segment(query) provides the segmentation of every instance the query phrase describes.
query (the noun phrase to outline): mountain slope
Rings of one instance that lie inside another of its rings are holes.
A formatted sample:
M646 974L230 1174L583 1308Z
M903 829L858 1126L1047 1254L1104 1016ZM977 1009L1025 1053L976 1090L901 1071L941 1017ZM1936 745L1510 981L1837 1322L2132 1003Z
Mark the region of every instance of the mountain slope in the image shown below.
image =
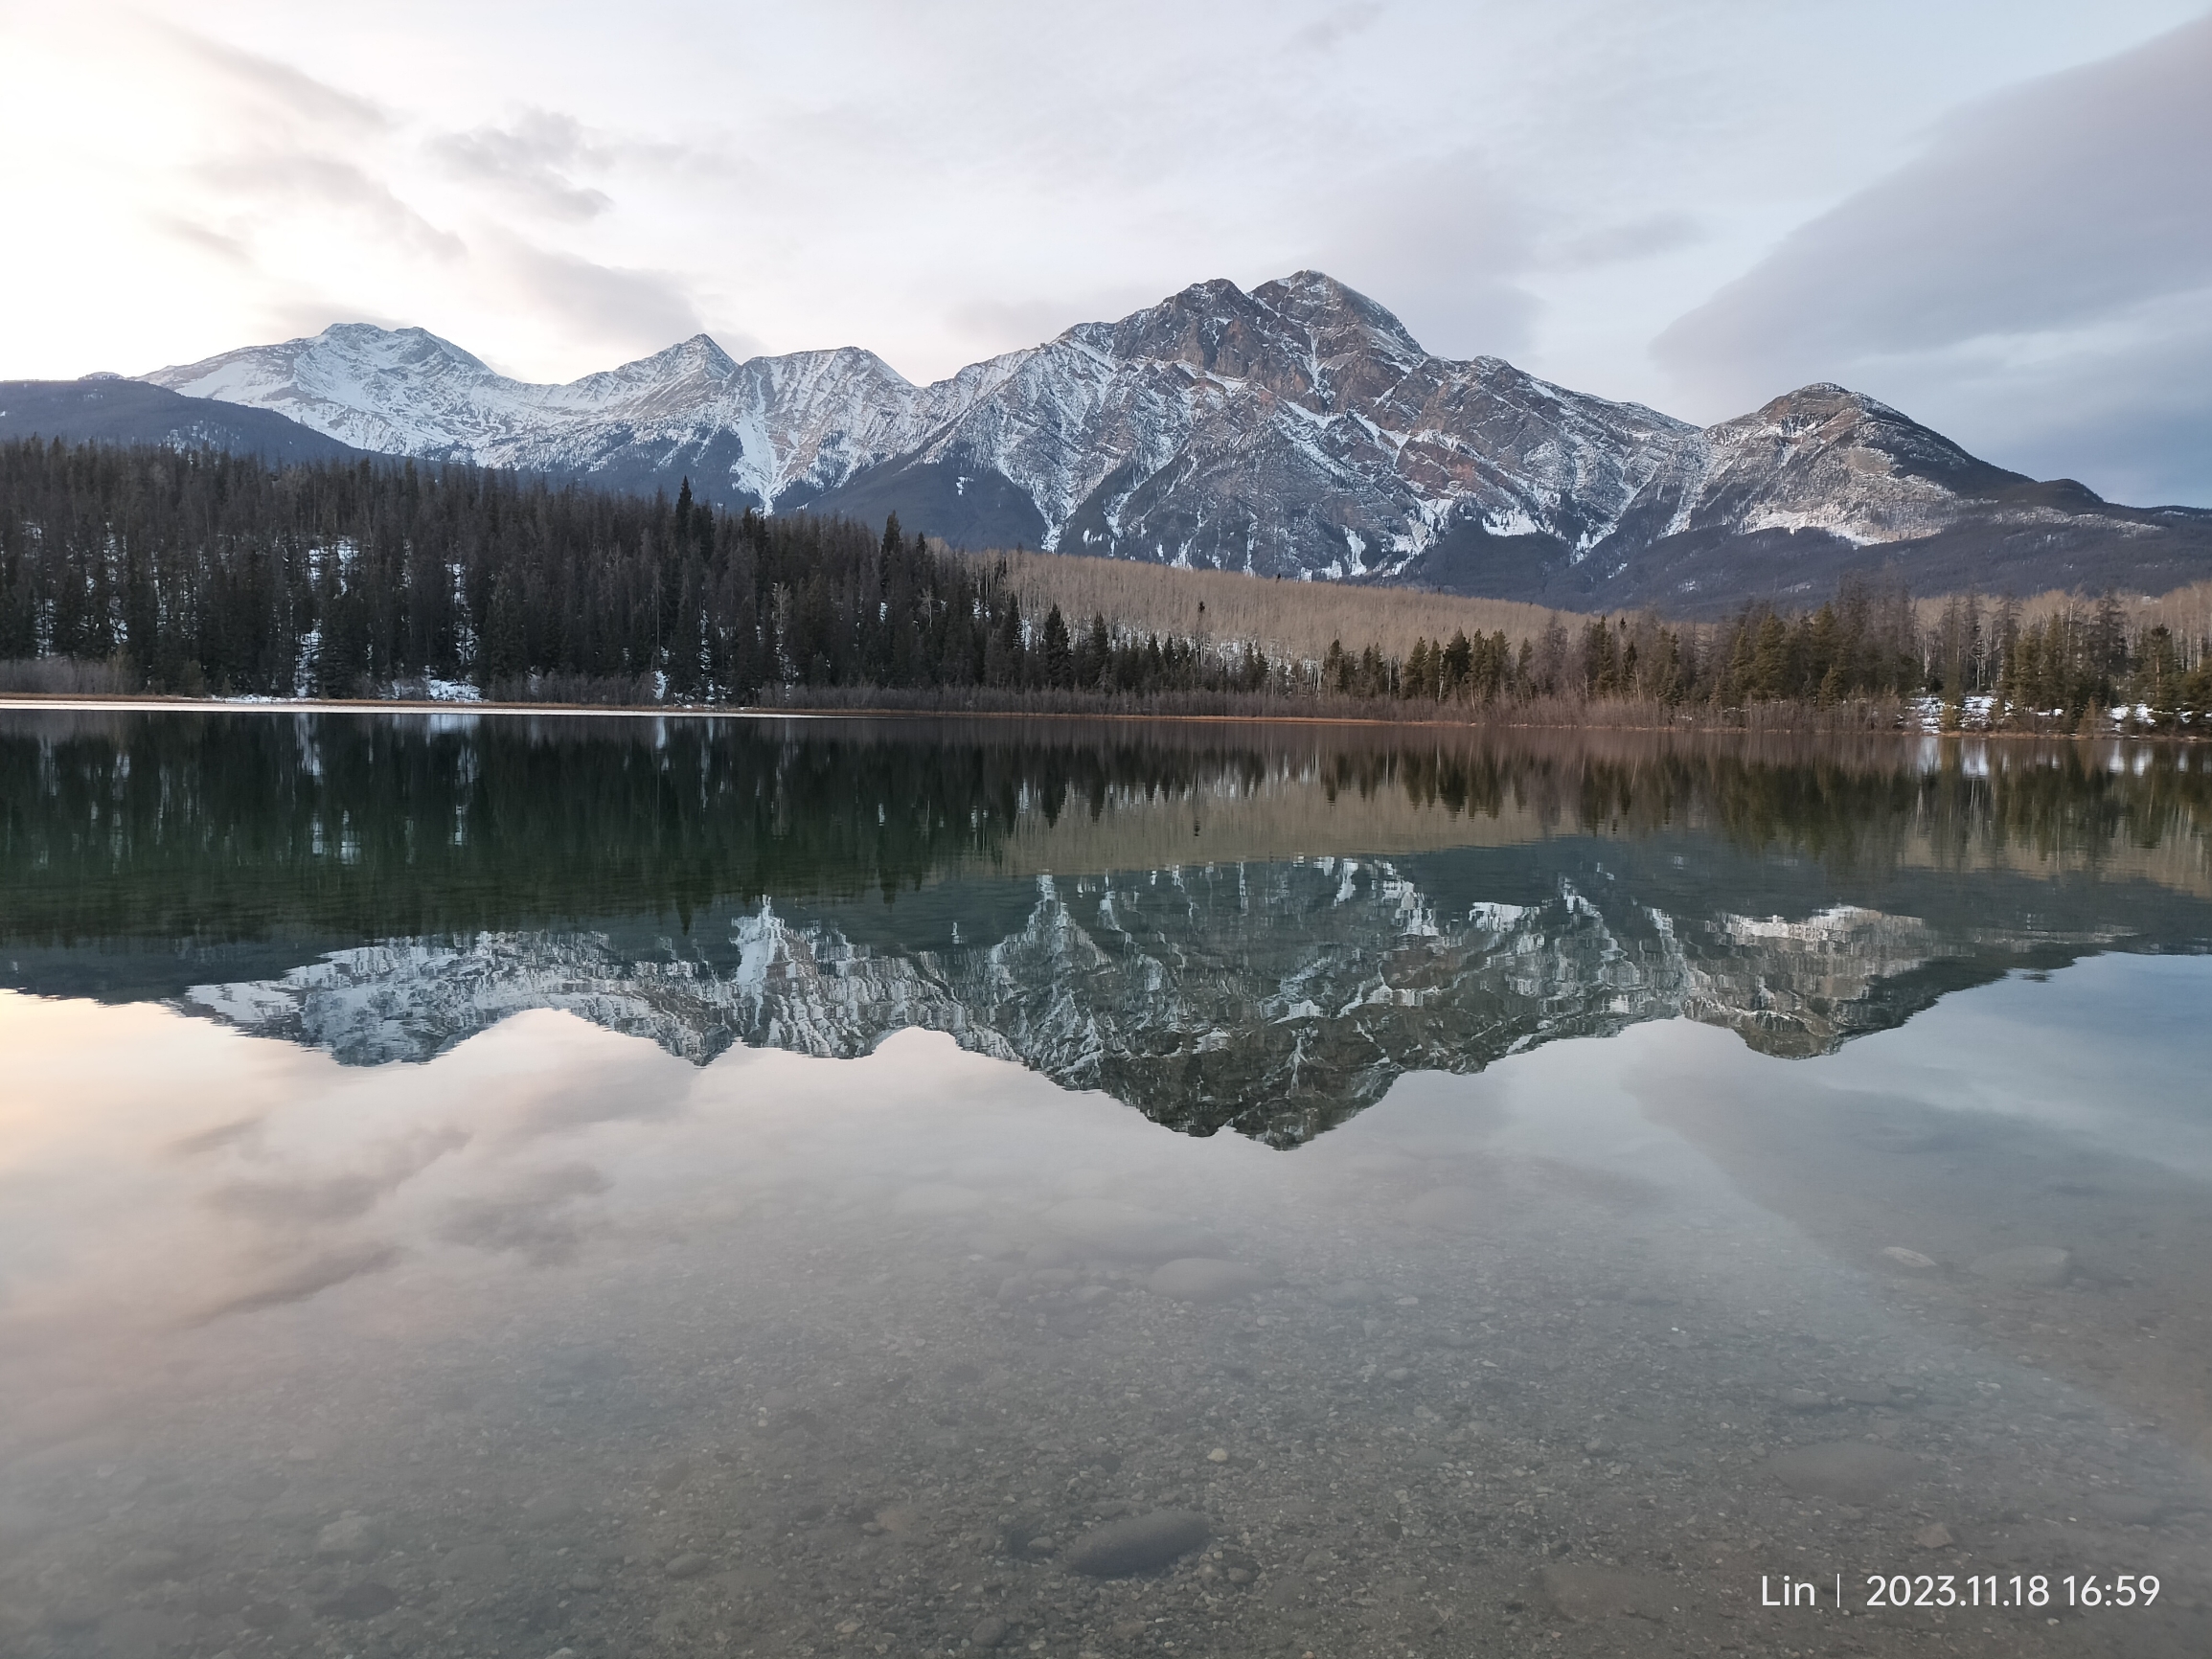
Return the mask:
M0 440L35 437L77 443L142 443L179 447L205 445L279 464L355 457L363 453L321 432L265 409L182 396L154 385L112 375L93 375L75 381L0 380Z
M703 334L624 367L557 387L515 382L426 331L340 324L312 338L244 350L148 376L171 391L270 410L362 448L555 472L629 489L672 489L685 475L708 498L772 511L805 508L901 520L963 546L1015 545L1296 578L1382 581L1600 609L1648 603L1695 612L1753 593L1816 591L1844 571L1898 562L1917 586L2174 585L2212 572L2212 511L2116 509L2075 484L2041 485L1988 465L1884 405L1834 385L1804 387L1745 417L1700 430L1647 408L1568 392L1489 356L1460 362L1428 354L1386 308L1311 270L1245 291L1223 280L1198 284L1115 323L1091 323L917 387L871 352L851 349L734 361Z

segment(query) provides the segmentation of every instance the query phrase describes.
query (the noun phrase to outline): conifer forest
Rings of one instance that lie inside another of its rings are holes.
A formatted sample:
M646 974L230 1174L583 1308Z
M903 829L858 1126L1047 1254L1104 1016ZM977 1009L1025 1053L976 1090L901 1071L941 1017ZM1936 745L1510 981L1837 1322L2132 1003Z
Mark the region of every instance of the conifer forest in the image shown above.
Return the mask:
M1519 636L1456 627L1395 651L1373 640L1337 639L1316 658L1247 638L1146 630L1107 608L1076 617L1032 602L1000 561L953 554L901 530L801 513L726 512L694 501L687 483L673 503L463 466L331 462L273 468L249 456L23 440L0 445L0 665L100 664L108 689L192 695L375 696L413 691L557 702L796 705L880 691L943 704L1162 707L1164 698L1398 704L1378 714L1451 716L1541 702L1632 703L1693 713L1788 703L1827 707L1934 697L1952 721L1974 700L1979 723L2069 729L2118 705L2137 726L2187 729L2212 703L2212 658L2201 636L2135 621L2109 597L2028 614L2015 602L1958 597L1931 615L1900 582L1849 582L1814 607L1752 602L1720 625L1558 614Z

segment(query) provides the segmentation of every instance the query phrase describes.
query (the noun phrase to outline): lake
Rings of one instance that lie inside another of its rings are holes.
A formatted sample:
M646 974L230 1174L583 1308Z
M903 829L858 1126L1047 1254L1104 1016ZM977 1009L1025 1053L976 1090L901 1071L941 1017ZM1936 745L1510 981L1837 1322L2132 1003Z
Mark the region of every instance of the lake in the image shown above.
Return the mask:
M1910 739L1847 744L1327 726L15 710L0 716L0 1648L27 1656L1207 1655L1787 1653L2202 1655L2212 1627L2212 755L2160 744Z

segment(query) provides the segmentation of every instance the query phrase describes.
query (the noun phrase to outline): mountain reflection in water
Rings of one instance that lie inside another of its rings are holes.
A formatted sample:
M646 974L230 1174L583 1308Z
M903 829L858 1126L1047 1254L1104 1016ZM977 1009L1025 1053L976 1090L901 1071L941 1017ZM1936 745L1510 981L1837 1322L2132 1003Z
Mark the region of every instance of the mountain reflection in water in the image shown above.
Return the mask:
M1780 743L1280 728L316 716L14 714L0 724L0 965L17 989L171 1004L366 1065L428 1058L523 1010L560 1009L702 1065L737 1044L852 1057L909 1026L1124 1101L1164 1125L1298 1145L1378 1101L1405 1071L1471 1072L1533 1044L1678 1016L1730 1028L1762 1053L1803 1057L1902 1023L1950 990L2098 951L2201 951L2212 939L2212 783L2198 754L2160 746L1904 741L1804 751Z

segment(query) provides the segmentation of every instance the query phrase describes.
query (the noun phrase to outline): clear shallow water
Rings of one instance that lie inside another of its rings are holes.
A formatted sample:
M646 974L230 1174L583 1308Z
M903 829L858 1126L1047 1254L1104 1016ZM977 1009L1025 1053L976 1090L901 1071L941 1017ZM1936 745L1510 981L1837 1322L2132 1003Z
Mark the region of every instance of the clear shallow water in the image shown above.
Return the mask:
M0 728L0 1651L49 1654L1051 1653L1763 1652L2200 1653L2212 1644L2208 1130L2212 793L2195 757L2149 749L1916 745L1813 754L1570 742L1450 746L1329 732L15 716ZM1953 1602L2047 1579L2049 1605L1868 1608L1873 1574L1950 1575ZM2161 1581L2151 1607L2067 1606L2066 1577L2147 1574ZM1166 1563L1122 1577L1099 1529L1159 1516ZM1785 1581L1816 1584L1815 1607L1767 1607Z

